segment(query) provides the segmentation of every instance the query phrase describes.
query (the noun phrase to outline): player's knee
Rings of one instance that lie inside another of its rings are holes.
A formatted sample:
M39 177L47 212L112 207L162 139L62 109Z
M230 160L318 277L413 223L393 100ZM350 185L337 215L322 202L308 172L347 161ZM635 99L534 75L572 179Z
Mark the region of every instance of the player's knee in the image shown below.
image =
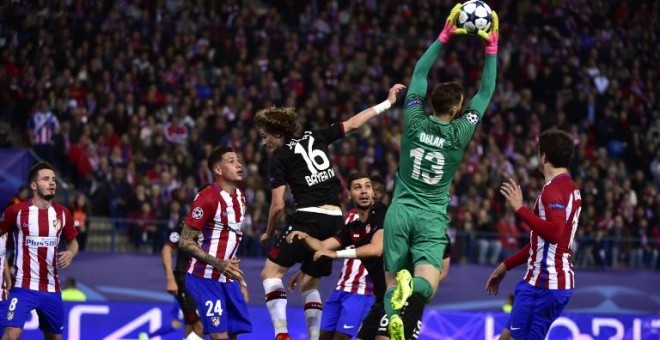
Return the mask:
M320 281L320 278L313 277L309 275L305 274L304 274L301 280L300 285L300 291L303 292L312 289L317 289L319 285Z
M415 277L413 280L413 294L419 295L425 303L431 300L434 294L434 289L429 281L422 277Z

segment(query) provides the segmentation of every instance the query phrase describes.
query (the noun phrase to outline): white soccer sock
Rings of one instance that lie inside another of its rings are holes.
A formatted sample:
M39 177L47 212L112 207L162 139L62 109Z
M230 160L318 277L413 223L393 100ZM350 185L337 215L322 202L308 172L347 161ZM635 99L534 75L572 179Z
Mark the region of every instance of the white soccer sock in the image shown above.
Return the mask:
M277 278L272 278L263 280L263 284L266 297L266 302L276 334L283 333L288 333L286 317L286 313L287 299L282 280Z
M193 331L187 337L186 336L184 340L204 340L204 338L203 338L198 335Z
M305 318L308 330L308 339L313 340L318 340L320 335L320 328L322 312L322 304L320 294L318 289L312 289L302 292L302 296L304 304L304 310Z

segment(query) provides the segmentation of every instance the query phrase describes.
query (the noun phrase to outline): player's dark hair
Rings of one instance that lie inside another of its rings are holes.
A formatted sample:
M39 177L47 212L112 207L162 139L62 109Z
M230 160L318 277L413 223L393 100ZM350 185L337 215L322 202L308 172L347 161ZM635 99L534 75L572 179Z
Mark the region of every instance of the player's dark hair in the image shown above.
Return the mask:
M384 179L381 175L376 174L371 176L370 175L370 179L372 183L379 183L383 185L384 186L386 186L386 183Z
M209 156L207 162L207 166L210 172L215 176L213 169L217 163L219 163L224 155L225 154L229 152L233 152L232 148L228 146L219 146L214 149Z
M351 172L347 177L347 187L350 191L350 188L352 184L353 181L364 178L367 178L371 180L369 176L367 174L360 172Z
M452 107L459 104L464 94L464 89L462 85L456 82L447 82L438 84L434 87L431 96L431 102L435 115L441 115L448 114Z
M42 161L35 164L30 168L28 173L27 182L29 183L34 181L39 171L42 170L46 169L50 170L55 171L54 167L49 163L44 161Z
M285 140L287 140L299 135L302 129L301 125L298 121L298 116L294 109L290 107L276 107L275 106L258 110L254 117L254 124L256 128L261 128L270 134L283 136Z
M547 160L556 168L568 168L574 152L574 145L572 136L567 132L557 129L549 129L541 133L539 137L539 152L546 155Z

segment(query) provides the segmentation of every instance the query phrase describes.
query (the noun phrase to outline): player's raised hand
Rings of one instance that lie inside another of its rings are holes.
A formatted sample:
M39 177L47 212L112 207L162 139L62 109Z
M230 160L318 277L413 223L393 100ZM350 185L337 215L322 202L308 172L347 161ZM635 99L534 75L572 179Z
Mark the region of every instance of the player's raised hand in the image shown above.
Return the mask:
M388 93L388 97L387 99L392 105L396 103L398 94L407 87L401 84L396 84L390 88Z
M308 234L304 233L306 232L298 231L292 231L287 235L286 240L288 243L292 243L297 239L301 241L308 237Z
M327 250L323 249L315 252L314 255L313 260L316 261L324 257L330 258L331 259L335 259L337 258L337 254L336 251L332 250Z
M523 205L523 201L522 192L520 186L511 178L503 183L500 189L500 193L505 197L507 201L514 211L516 211Z
M462 4L458 3L452 9L445 22L443 29L437 39L444 45L448 44L451 39L454 35L464 35L468 33L465 29L456 27L456 23L457 17L460 12Z
M502 280L505 276L507 271L506 266L502 263L492 272L487 281L486 288L488 295L497 295L499 289L499 285Z
M482 30L478 30L477 34L485 41L485 49L487 55L493 55L497 54L498 50L499 34L499 18L497 13L493 9L492 14L492 25L490 31L488 32Z

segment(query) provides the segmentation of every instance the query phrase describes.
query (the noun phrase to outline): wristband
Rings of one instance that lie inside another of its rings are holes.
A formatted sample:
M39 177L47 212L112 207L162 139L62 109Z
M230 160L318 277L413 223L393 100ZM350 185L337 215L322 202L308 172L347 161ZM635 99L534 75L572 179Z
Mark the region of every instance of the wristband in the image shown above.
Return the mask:
M344 258L344 259L348 258L352 259L357 258L356 249L346 249L342 250L336 251L337 258Z
M373 107L376 113L376 115L378 115L383 112L390 108L392 104L388 101L390 100L386 100L382 102L381 103L374 106Z

